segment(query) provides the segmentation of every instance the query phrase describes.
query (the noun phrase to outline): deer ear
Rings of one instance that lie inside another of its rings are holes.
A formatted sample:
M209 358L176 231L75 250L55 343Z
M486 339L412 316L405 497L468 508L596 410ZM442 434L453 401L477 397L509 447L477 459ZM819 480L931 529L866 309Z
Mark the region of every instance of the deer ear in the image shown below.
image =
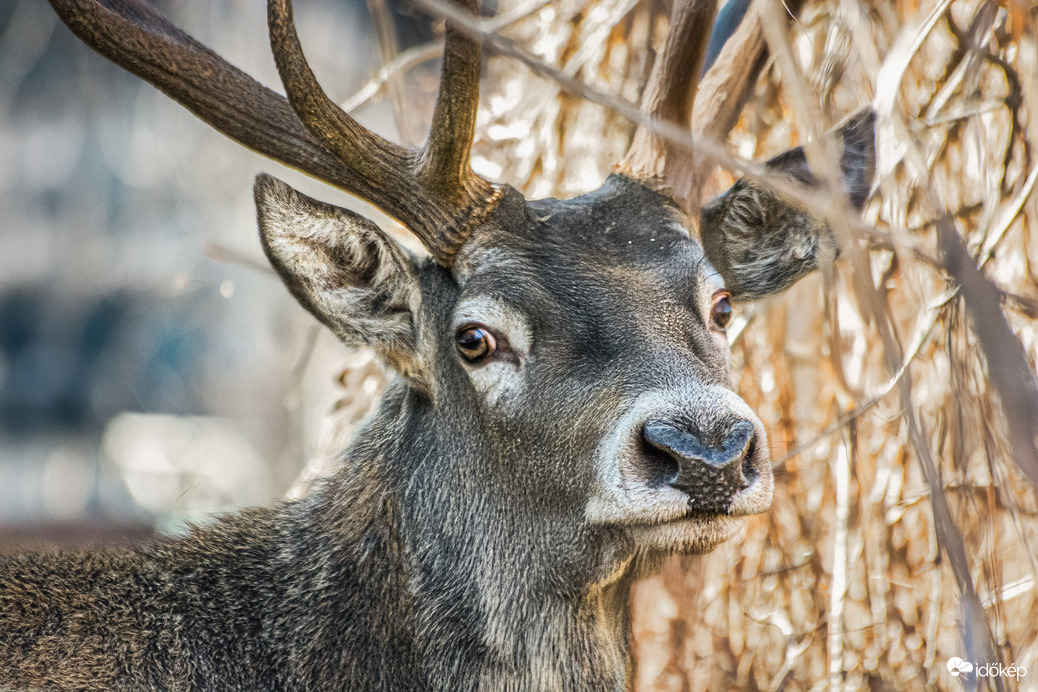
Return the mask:
M707 257L724 278L728 289L737 300L752 300L783 291L807 274L835 258L839 251L829 225L760 183L741 178L732 188L702 208L700 234ZM842 144L841 169L845 189L853 205L860 210L868 197L874 172L875 150L874 138L875 114L869 109L855 115L836 133ZM806 185L817 184L801 147L797 147L773 158L766 163L767 172L794 179Z
M266 255L290 291L302 305L349 346L369 345L402 375L415 377L419 359L416 354L414 319L420 300L418 277L415 261L406 250L367 219L353 212L307 197L276 178L260 173L254 187L261 241Z

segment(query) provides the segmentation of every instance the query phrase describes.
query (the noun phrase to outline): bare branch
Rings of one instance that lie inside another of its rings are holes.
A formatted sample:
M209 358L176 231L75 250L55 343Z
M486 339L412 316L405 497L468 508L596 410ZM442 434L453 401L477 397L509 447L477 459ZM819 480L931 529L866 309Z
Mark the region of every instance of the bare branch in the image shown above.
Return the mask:
M733 171L746 174L762 180L765 172L762 165L731 155L721 143L709 138L692 138L687 128L651 117L629 101L598 89L542 60L507 38L494 33L491 22L482 22L475 16L461 12L450 3L443 0L412 0L416 5L440 17L450 18L459 29L470 35L482 37L484 47L496 54L517 60L539 75L553 81L569 93L613 111L630 122L651 132L682 151L698 151L715 163ZM824 209L827 205L822 197L805 187L775 180L775 188L813 211Z
M766 0L758 0L725 43L714 63L702 78L698 79L702 55L695 42L703 38L691 28L678 23L673 26L664 52L658 59L641 109L653 117L682 126L690 123L691 132L696 139L723 141L737 119L766 60L766 48L761 25L761 2ZM691 156L673 150L673 146L640 127L636 132L622 170L637 177L662 179L673 197L691 214L699 213L701 188L716 166L711 157L696 153ZM802 0L786 2L787 15L792 18L803 4ZM677 75L668 62L695 69L694 73ZM676 5L674 12L683 20L690 7ZM671 37L681 47L671 53ZM701 14L707 13L702 6L710 3L698 3ZM677 29L681 29L686 35L674 36ZM662 90L669 94L660 101ZM712 23L703 18L707 27Z
M396 55L391 61L384 64L375 76L352 96L339 106L349 114L366 104L379 93L394 76L407 71L423 63L443 56L443 45L430 43L410 48ZM487 30L497 32L527 17L545 6L551 0L537 0L528 6L518 7L509 12L494 17L485 21Z
M443 45L430 43L407 49L394 57L391 61L384 64L377 74L352 96L339 106L349 114L364 105L377 95L394 76L407 71L422 63L441 57L443 53ZM528 6L518 7L509 12L494 17L485 21L487 30L497 32L526 17L544 7L551 0L537 0Z
M924 478L929 488L937 542L952 569L959 591L963 612L965 648L970 660L996 660L994 639L973 581L962 533L954 520L928 439L927 429L913 405L913 386L911 376L907 370L897 377L901 363L905 362L901 341L884 293L873 282L868 259L857 242L858 227L846 213L829 217L832 227L853 268L852 280L861 308L874 323L881 340L883 360L890 375L895 378L908 435ZM941 2L918 27L906 27L877 75L877 109L881 115L880 139L885 136L882 127L892 127L894 106L902 81L899 73L895 80L891 73L904 70L910 55L914 54L939 17L947 8L947 2ZM785 38L772 31L766 15L764 27L770 49L776 53L785 86L803 124L817 128L817 117ZM831 153L817 143L805 149L814 169L834 173L838 166ZM908 141L908 158L916 164L923 159L913 142ZM922 189L937 208L942 208L935 191L929 186ZM942 234L941 225L951 226L946 218L938 223L938 235ZM765 4L766 9L775 14L775 8Z
M400 51L396 34L396 29L390 8L385 0L367 0L367 6L372 17L379 46L382 66L393 64L399 56ZM420 143L420 130L412 125L411 110L407 106L404 82L399 72L393 71L387 74L386 85L398 133L406 145L413 146ZM345 109L348 113L351 109Z
M964 247L950 220L946 218L938 222L938 237L947 270L959 285L974 331L978 337L987 362L990 380L998 392L1009 429L1009 434L1016 463L1029 479L1038 486L1038 386L1024 349L1009 325L1001 308L1001 292L977 266L973 258Z

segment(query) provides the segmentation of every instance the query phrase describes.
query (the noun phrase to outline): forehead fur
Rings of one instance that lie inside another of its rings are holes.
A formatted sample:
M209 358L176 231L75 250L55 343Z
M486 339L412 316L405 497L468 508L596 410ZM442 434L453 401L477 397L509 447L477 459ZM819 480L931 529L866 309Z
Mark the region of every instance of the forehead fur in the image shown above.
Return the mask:
M599 190L568 200L546 199L527 202L516 193L500 203L491 222L476 232L459 254L453 271L461 283L491 268L510 270L523 274L531 266L537 266L540 273L584 266L600 274L614 268L660 267L663 260L675 252L695 254L692 264L698 264L703 254L698 242L690 235L688 218L671 199L625 176L611 175Z

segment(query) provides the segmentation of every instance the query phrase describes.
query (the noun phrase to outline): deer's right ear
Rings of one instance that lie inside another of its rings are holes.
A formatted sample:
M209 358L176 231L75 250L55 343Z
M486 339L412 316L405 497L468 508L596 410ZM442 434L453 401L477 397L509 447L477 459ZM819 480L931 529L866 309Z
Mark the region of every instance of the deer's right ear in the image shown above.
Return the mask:
M349 346L369 345L404 377L419 378L414 319L421 301L416 264L409 252L389 237L371 221L351 211L307 197L271 175L259 174L254 187L261 241L266 255L290 291L303 306Z
M711 264L724 278L728 291L738 300L754 300L783 291L808 273L835 259L839 251L831 229L828 224L765 185L744 178L701 209L700 237ZM853 206L860 210L868 198L874 171L875 153L875 114L868 108L854 115L835 134L842 146L841 159L842 183ZM802 148L798 147L773 157L765 164L768 174L812 185L816 183Z

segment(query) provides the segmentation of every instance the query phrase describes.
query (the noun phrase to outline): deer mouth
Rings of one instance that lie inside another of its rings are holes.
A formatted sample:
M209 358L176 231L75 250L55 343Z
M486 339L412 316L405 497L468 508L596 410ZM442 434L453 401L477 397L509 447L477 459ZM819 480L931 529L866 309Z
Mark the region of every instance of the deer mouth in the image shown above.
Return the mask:
M619 512L610 523L619 524L637 547L655 553L699 554L709 552L738 533L749 513L732 513L727 507L721 510L713 510L702 506L697 508L686 493L657 478L653 480L627 482L622 493ZM640 471L670 467L664 461L650 454L630 459L630 465Z
M701 554L712 550L738 533L745 522L745 517L699 512L687 512L683 516L664 522L653 524L638 524L627 527L627 533L637 546L643 549L670 553Z

